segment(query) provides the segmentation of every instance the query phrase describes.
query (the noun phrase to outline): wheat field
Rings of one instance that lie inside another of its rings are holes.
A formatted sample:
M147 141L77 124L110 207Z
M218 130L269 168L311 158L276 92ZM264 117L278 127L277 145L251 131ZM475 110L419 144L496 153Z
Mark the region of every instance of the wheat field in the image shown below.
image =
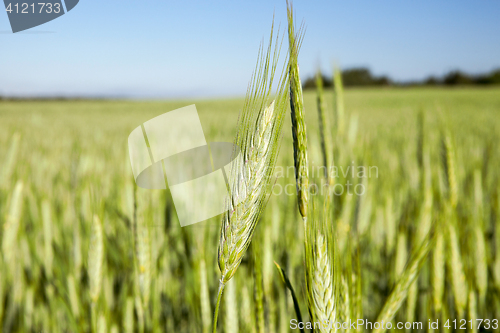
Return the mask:
M322 294L325 309L334 309L338 321L364 319L368 321L423 322L422 331L429 331L427 321L443 320L436 331L445 331L443 321L489 319L489 326L469 327L467 331L495 332L493 320L500 317L500 158L497 146L500 130L500 88L372 88L344 90L344 115L336 114L334 93L327 89L322 97L328 126L319 131L317 91L304 91L304 109L311 183L323 176L322 133L332 133L329 152L338 171L332 180L339 190L349 182L365 190L361 195L344 192L331 198L331 213L314 225L331 236L322 239L304 229L295 188L294 156L290 110L286 110L280 149L267 205L260 217L251 244L233 278L227 282L219 311L218 332L291 332L291 319L312 320L311 304L318 304L318 293ZM1 218L0 295L0 331L5 332L211 332L220 275L217 254L219 244L221 216L181 229L168 191L136 188L128 158L127 137L136 126L160 114L195 103L207 141L233 141L244 99L225 100L131 101L118 100L0 101L0 214ZM322 201L310 193L309 221L313 221ZM368 177L359 177L358 170L363 166L372 171ZM316 266L309 266L308 243ZM339 331L372 331L363 327ZM326 284L318 288L318 278ZM295 303L289 289L294 289Z

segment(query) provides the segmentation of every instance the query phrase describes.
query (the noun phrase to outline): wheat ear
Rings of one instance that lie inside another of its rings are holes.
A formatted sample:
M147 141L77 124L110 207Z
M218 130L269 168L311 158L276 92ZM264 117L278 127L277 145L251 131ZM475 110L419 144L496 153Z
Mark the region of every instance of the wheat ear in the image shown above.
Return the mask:
M309 183L307 149L307 141L302 89L299 73L298 58L298 54L303 35L300 30L296 35L294 30L293 15L293 10L292 5L287 2L288 26L289 54L289 69L290 91L290 102L293 142L295 173L297 186L299 211L305 222L307 217Z
M252 239L259 218L267 202L266 199L269 192L271 179L280 145L280 141L286 103L287 75L283 71L279 80L277 93L274 100L270 104L270 97L279 55L279 42L278 37L273 44L273 34L271 30L271 36L268 48L265 54L261 48L257 68L247 94L235 142L240 149L241 158L237 157L233 161L229 176L230 198L227 203L227 212L223 214L218 252L218 262L221 273L220 283L214 317L214 331L215 333L219 306L225 284L233 277Z
M306 255L308 300L310 311L315 321L336 323L336 301L335 292L334 269L334 262L331 248L332 244L328 242L322 234L317 234L314 244L310 244L310 251ZM330 330L325 331L329 332Z
M318 210L313 208L314 217L312 221L307 223L305 241L306 286L309 311L314 321L335 323L337 318L337 306L339 298L340 267L337 263L334 237L332 228L326 219L328 215L322 217ZM323 324L320 332L330 332L333 327L329 325L326 328Z
M272 88L272 84L278 59L278 39L273 49L271 32L271 39L266 55L261 54L259 63L260 67L252 87L247 94L241 121L236 139L236 143L241 150L242 159L235 159L229 178L231 197L228 203L228 211L223 215L218 258L219 266L222 275L221 282L226 283L234 274L242 258L250 243L260 215L265 207L266 199L279 148L286 101L285 87L287 83L285 75L280 78L278 94L273 102L268 102Z

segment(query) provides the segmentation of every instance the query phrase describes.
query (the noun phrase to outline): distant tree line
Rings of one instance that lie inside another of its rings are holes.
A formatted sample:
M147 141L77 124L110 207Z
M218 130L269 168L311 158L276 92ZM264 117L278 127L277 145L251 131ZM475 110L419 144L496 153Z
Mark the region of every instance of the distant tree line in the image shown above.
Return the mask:
M450 86L459 85L485 85L500 84L500 68L484 74L476 75L468 74L458 70L450 72L442 77L431 76L421 81L396 82L386 76L375 76L366 68L354 68L342 70L342 78L345 86L425 86L446 85ZM316 78L313 76L306 79L303 84L303 89L311 89L316 87ZM333 87L333 82L331 77L321 74L325 87Z

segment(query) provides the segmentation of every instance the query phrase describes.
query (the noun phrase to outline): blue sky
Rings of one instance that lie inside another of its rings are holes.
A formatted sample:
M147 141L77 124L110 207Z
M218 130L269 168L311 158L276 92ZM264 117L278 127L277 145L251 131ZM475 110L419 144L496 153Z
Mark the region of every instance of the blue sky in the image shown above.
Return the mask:
M244 95L255 63L260 42L268 37L274 12L276 24L286 25L286 0L274 1L152 1L82 0L72 11L55 20L21 33L12 34L6 13L0 13L0 94L24 96L55 95L82 96L123 96L141 98L163 98L237 96ZM452 69L460 69L473 73L485 72L500 66L500 0L417 0L373 0L315 1L295 0L294 5L297 18L305 22L307 29L299 60L302 78L313 74L318 65L328 74L334 62L342 67L367 66L376 74L388 75L397 80L421 79L429 75L440 75Z

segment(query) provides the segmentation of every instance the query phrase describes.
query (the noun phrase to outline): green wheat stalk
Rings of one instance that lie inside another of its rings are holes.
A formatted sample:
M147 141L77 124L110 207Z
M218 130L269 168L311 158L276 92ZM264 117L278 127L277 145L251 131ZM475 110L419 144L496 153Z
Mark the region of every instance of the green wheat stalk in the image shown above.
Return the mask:
M259 218L267 202L266 199L270 189L270 183L280 146L281 133L286 107L287 98L286 91L288 83L286 72L282 72L274 100L271 103L271 92L279 55L279 38L273 43L273 30L266 53L261 49L257 66L251 84L247 93L235 142L240 149L241 158L237 157L233 162L229 176L230 198L227 203L227 212L223 214L218 252L218 262L221 275L214 317L213 332L216 332L217 319L220 302L225 284L233 277L252 239Z
M307 218L309 182L308 169L307 146L306 126L304 116L304 107L302 89L299 73L298 56L303 34L301 29L296 35L293 20L293 8L291 4L287 2L288 28L289 52L289 69L290 91L290 102L293 142L295 173L297 187L299 211L305 222Z

